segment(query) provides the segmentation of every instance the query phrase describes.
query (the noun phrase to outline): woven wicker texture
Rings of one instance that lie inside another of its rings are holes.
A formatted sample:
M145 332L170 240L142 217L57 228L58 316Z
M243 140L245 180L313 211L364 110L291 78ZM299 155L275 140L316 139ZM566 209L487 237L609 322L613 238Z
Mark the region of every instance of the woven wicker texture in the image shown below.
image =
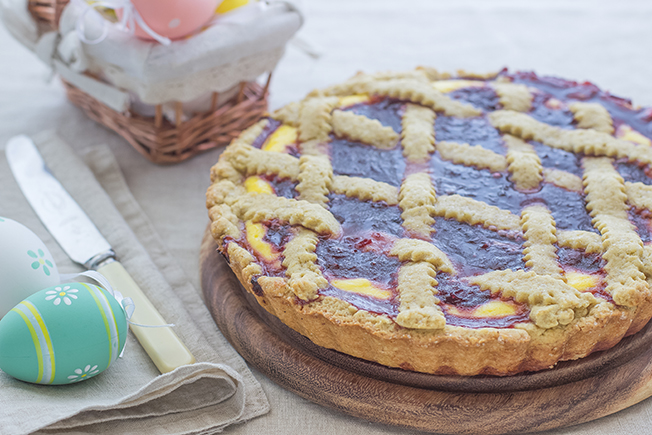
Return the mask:
M243 130L260 119L267 109L268 89L272 75L270 71L264 87L255 82L240 82L238 95L225 103L219 101L219 93L211 92L211 107L207 112L195 114L189 119L183 121L182 103L174 101L176 122L172 123L163 117L162 104L155 107L156 113L154 117L145 117L130 111L123 113L115 111L63 79L69 100L83 110L88 117L119 134L141 154L151 161L160 164L169 164L181 162L197 154L217 147L226 145ZM29 0L29 11L46 30L56 30L63 10L69 0Z

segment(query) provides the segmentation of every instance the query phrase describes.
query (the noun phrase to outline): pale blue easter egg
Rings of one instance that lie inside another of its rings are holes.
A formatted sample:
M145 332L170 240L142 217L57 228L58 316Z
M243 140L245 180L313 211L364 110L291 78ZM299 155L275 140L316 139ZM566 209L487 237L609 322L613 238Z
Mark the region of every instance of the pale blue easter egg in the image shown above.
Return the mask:
M107 369L117 358L124 347L127 334L127 321L125 313L118 301L107 291L95 285L83 283L69 283L47 288L34 294L18 304L0 321L0 369L9 375L27 382L42 384L70 384L90 378Z
M50 253L44 243L31 230L19 223L7 218L0 217L0 319L18 303L41 289L55 285L60 282L59 272Z

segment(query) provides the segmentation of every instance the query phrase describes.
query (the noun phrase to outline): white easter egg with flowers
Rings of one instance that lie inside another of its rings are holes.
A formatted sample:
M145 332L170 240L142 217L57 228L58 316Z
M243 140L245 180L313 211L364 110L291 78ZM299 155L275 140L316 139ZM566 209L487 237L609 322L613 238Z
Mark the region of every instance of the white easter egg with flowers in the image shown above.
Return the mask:
M0 319L17 304L31 295L45 288L59 284L60 278L58 270L48 249L38 236L25 226L11 219L0 217Z

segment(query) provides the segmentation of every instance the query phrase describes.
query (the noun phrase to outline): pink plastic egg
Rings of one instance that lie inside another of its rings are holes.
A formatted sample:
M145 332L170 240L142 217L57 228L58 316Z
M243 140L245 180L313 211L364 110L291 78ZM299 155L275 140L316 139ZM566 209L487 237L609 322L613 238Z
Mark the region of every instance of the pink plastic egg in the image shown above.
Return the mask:
M198 30L213 18L220 0L130 0L144 21L153 31L162 36L172 39L181 38ZM135 35L140 38L148 40L155 39L136 24Z

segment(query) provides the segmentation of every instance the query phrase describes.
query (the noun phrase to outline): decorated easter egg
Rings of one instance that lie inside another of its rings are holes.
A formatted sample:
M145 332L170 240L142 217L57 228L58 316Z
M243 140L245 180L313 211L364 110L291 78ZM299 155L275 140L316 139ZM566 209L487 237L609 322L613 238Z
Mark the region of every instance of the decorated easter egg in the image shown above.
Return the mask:
M44 289L27 298L14 307L0 322L0 369L9 375L27 382L42 384L70 384L90 378L107 369L116 359L124 347L127 334L127 320L123 308L112 295L101 287L84 283L68 283Z
M10 219L0 217L0 319L18 303L41 289L58 284L60 280L58 270L50 253L44 243L31 230L19 223Z
M214 17L219 0L130 0L147 26L160 35L172 39L177 39L197 31ZM142 27L136 24L135 35L144 39L153 40L152 36L145 31Z

